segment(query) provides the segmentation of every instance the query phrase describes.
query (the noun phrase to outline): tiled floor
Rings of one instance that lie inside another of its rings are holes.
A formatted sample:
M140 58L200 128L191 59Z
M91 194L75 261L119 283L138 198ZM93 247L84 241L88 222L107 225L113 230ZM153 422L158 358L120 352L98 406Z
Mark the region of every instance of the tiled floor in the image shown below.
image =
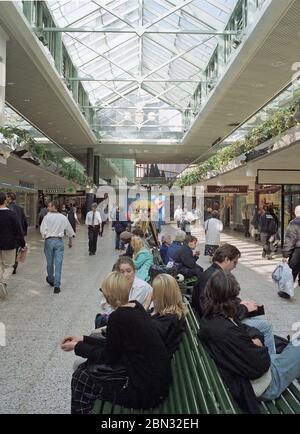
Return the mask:
M30 249L26 262L20 265L16 276L12 276L9 285L9 299L0 303L0 321L6 325L6 347L0 347L0 413L68 413L70 404L70 382L74 357L72 353L65 353L59 349L59 342L63 335L88 333L93 327L94 317L97 312L98 292L102 279L111 269L117 255L113 247L113 237L111 229L106 226L104 237L99 239L97 256L87 256L87 235L85 227L81 226L78 231L78 236L72 249L68 248L66 242L62 281L62 293L53 295L53 290L45 281L46 274L42 240L36 230L31 231L28 240ZM242 287L242 298L255 300L264 304L268 319L273 323L275 332L284 335L290 333L292 323L300 321L300 288L296 289L295 297L291 302L278 298L276 288L271 279L271 273L279 260L268 261L261 258L261 248L255 243L236 234L222 234L222 240L236 245L243 254L235 273ZM199 237L200 246L203 253L203 233L194 227L192 232ZM205 269L209 264L206 257L200 257L199 262ZM164 228L164 232L174 233L175 229L170 226Z

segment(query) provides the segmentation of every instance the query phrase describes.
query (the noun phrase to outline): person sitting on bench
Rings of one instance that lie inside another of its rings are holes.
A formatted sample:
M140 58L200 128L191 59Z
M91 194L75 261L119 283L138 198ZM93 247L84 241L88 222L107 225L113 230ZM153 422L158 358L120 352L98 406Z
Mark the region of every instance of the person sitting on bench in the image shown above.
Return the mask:
M193 251L196 247L198 240L197 238L191 235L187 235L185 241L181 247L174 253L173 258L174 262L178 265L178 272L185 277L190 277L195 276L199 279L203 271L203 269L200 265L196 264L200 254L197 250L194 254Z
M131 287L129 295L129 299L138 301L140 304L144 305L148 299L149 295L152 296L153 289L149 284L136 276L135 267L133 260L129 257L121 256L114 265L113 271L117 271L124 275L128 281L130 283ZM101 300L100 304L101 308L101 313L96 314L95 323L95 329L103 327L107 324L108 318L113 309L108 303L102 291L101 293Z
M145 245L144 241L138 236L133 236L131 242L132 247L134 252L133 259L135 267L137 277L147 282L150 280L149 271L150 268L153 263L153 257L149 249Z
M168 248L167 257L168 262L170 262L174 263L174 256L175 254L181 247L186 238L186 236L185 232L181 230L177 230L175 235L175 239L170 245Z
M203 315L204 303L204 293L206 285L212 275L218 271L230 272L236 267L241 254L239 250L235 246L228 244L224 244L215 251L213 258L213 263L200 277L199 282L195 285L192 296L192 306L200 319ZM258 313L259 305L254 301L248 301L237 298L236 301L238 305L237 310L239 320L248 325L256 328L263 333L265 342L270 354L275 354L276 351L272 326L263 315L255 315L256 310Z
M294 379L300 378L300 337L295 338L295 342L289 343L281 354L270 354L264 343L263 336L257 329L242 323L238 320L236 300L239 294L240 288L234 276L230 273L218 270L209 280L205 289L204 317L200 322L200 328L197 335L206 349L218 366L220 373L236 401L243 411L250 413L259 413L258 400L268 401L278 398Z
M153 287L153 293L148 298L148 300L144 306L148 309L152 300L153 304L153 311L151 314L152 319L160 334L163 341L164 342L171 357L176 352L186 328L186 323L185 318L187 314L187 308L182 299L181 291L176 280L171 275L165 274L160 274L155 277L152 283Z
M80 414L91 413L95 400L100 399L112 402L117 405L137 409L143 409L154 408L162 402L168 394L171 375L170 357L155 325L142 305L134 300L129 300L131 285L124 275L118 272L111 272L104 280L102 284L102 290L109 304L115 309L109 317L107 328L105 347L99 345L99 339L85 336L68 336L63 339L61 347L65 352L74 350L75 354L88 359L85 363L81 364L73 374L72 379L72 395L71 410L72 414ZM110 378L117 368L118 377L113 380L103 380L103 364L112 370ZM118 372L122 366L122 374ZM97 368L100 373L96 374Z

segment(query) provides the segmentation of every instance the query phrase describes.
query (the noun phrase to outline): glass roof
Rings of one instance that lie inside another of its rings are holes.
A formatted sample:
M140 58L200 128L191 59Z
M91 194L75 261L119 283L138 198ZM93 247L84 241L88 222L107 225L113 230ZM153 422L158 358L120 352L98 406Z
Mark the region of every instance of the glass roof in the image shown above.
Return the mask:
M51 0L47 2L58 27L72 27L72 32L63 32L63 40L74 63L78 69L78 77L94 81L82 81L83 85L89 95L91 103L102 111L107 111L106 107L118 101L125 105L129 95L134 94L133 99L138 102L136 95L143 95L143 101L146 92L162 104L178 110L177 123L181 128L181 115L188 106L199 81L203 78L203 73L218 41L218 36L194 33L198 31L223 31L237 0L93 0ZM173 118L175 113L165 110L163 115L159 117L162 122ZM86 32L73 31L80 28Z

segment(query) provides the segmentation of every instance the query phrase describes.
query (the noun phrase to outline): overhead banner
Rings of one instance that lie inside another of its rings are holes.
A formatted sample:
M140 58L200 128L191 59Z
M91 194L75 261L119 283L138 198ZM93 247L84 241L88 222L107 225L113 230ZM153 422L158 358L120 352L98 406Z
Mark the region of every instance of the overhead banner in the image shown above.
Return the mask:
M246 185L225 186L212 185L208 185L207 188L207 193L217 193L222 194L231 193L237 194L241 193L246 194L248 193L248 186Z

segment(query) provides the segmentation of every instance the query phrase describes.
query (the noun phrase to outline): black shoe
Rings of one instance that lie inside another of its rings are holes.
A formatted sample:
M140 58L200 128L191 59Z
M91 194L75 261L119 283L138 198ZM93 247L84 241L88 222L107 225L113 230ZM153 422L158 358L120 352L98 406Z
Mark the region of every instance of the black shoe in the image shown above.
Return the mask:
M54 294L57 294L61 292L60 287L55 287L54 290Z
M282 291L279 291L278 294L278 296L282 298L289 299L291 298L290 295Z
M12 275L13 273L15 276L16 272L16 269L14 267Z
M49 280L48 275L46 278L46 282L51 286L53 287L54 285L54 283Z
M93 253L91 252L89 252L89 256L93 255Z

